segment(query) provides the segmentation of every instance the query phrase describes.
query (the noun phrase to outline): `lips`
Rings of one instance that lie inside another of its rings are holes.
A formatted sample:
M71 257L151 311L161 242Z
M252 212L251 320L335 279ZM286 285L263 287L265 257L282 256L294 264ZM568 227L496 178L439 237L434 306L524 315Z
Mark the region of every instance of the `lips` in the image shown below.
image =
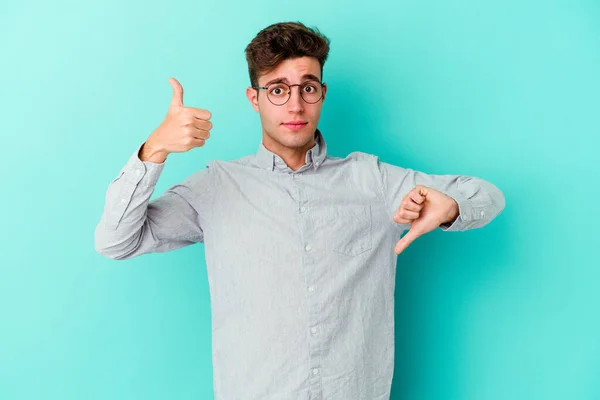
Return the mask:
M291 121L289 122L283 123L283 126L292 131L299 131L304 128L307 124L307 122L299 121Z
M308 122L298 121L292 121L283 123L285 125L295 126L298 125L306 125L307 123Z

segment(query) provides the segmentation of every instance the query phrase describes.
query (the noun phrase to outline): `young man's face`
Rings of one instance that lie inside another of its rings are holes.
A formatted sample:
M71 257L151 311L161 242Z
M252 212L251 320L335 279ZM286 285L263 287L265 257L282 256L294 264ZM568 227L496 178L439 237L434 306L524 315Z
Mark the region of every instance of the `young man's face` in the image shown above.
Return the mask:
M305 102L300 95L301 86L292 86L290 99L284 104L280 106L272 104L267 97L267 90L262 89L258 91L249 87L246 94L255 111L259 112L261 120L263 133L263 142L265 146L275 153L304 152L311 148L314 144L314 133L318 124L327 86L322 87L322 99L313 104ZM287 84L301 84L309 80L311 74L319 83L321 80L320 65L316 57L304 57L284 60L272 71L259 77L258 86L266 86L270 81L280 78ZM285 124L292 121L301 121L307 123L299 129L293 129Z

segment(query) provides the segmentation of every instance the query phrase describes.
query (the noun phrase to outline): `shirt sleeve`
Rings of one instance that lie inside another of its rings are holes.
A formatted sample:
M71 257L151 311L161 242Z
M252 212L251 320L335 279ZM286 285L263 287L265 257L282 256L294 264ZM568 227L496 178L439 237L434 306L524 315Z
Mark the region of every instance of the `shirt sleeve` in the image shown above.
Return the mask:
M128 259L150 252L163 252L204 241L204 232L200 222L200 215L197 208L202 206L210 191L212 175L208 167L193 174L181 183L171 186L159 198L149 201L165 164L139 160L139 152L143 143L136 150L114 180L109 184L106 194L104 210L95 231L95 250L106 257L117 260Z
M376 155L375 157L384 196L391 218L400 206L403 196L409 192L417 185L421 185L433 188L453 198L459 206L459 215L453 222L440 225L440 229L444 231L461 231L483 227L496 217L505 208L505 197L501 190L491 183L478 177L446 174L442 175L430 174L408 168L404 168L380 161Z

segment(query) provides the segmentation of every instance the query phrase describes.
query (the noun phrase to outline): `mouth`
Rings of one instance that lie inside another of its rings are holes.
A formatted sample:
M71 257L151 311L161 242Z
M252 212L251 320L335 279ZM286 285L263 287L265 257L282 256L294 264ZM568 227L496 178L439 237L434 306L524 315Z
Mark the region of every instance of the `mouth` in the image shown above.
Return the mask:
M294 130L299 130L301 129L309 123L302 121L289 121L291 122L287 122L283 123L284 126L289 129Z

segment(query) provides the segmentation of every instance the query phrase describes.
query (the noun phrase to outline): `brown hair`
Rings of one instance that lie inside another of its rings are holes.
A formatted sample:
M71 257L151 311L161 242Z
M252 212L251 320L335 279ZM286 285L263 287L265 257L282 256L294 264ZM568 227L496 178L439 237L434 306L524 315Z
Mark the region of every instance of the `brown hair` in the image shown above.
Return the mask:
M251 86L258 86L258 76L271 72L281 62L287 59L308 56L317 58L321 67L321 78L323 74L323 66L328 56L330 40L315 28L309 28L299 22L281 22L269 26L260 31L248 45L245 50Z

